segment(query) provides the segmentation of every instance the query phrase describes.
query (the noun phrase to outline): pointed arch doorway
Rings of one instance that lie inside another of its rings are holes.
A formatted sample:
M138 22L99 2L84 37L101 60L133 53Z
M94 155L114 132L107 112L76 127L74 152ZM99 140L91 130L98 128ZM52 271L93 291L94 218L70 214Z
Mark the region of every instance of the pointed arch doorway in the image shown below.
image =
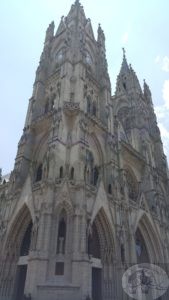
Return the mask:
M102 208L97 215L91 227L90 233L88 237L88 253L92 263L91 265L92 285L92 300L112 300L116 293L115 290L115 280L113 264L114 247L112 230L110 226L106 215Z
M154 228L146 215L143 215L141 219L139 220L135 233L135 243L136 249L137 263L152 263L163 262L163 258L162 249L158 235L158 234L155 228Z
M136 253L137 263L142 269L141 279L140 288L141 286L140 295L140 299L151 300L149 299L154 299L154 292L158 285L158 280L157 278L156 285L151 285L151 273L146 272L147 268L151 270L153 264L158 265L158 263L163 261L162 259L161 247L159 242L157 233L155 231L146 215L143 215L141 219L138 224L135 234L135 247Z
M26 205L25 204L19 212L15 220L12 224L11 229L9 233L4 251L4 260L0 275L1 288L0 291L0 299L11 300L23 300L27 272L28 256L30 248L31 241L32 225L32 221L30 213Z
M32 220L27 227L27 228L23 237L21 245L20 250L17 266L16 276L15 285L15 300L23 300L24 296L24 292L26 279L27 272L28 258L30 247L31 242L32 224Z

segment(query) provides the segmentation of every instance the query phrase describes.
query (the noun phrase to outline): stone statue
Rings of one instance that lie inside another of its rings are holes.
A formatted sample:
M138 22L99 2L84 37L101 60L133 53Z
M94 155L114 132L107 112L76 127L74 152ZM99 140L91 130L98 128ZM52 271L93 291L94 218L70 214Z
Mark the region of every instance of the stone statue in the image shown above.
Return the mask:
M37 241L39 228L39 216L36 215L35 218L33 225L32 231L31 244L31 250L35 250L37 245Z

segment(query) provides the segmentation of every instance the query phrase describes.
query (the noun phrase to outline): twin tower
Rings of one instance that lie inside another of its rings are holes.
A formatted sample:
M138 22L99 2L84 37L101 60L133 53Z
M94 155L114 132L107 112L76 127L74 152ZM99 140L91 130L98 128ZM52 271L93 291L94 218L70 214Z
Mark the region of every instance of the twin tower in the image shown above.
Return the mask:
M36 73L32 96L29 103L23 134L20 139L14 169L11 173L9 181L0 185L0 300L122 300L128 299L122 287L122 276L127 269L134 264L147 263L159 264L168 274L169 252L169 189L166 158L164 154L159 130L154 112L150 90L145 81L143 91L133 69L127 62L124 51L122 65L117 79L115 95L111 96L111 87L107 67L104 32L99 24L96 41L93 32L90 19L86 19L82 5L77 0L72 6L67 17L63 17L55 34L54 23L50 24L46 32L44 47ZM145 299L153 299L147 294Z

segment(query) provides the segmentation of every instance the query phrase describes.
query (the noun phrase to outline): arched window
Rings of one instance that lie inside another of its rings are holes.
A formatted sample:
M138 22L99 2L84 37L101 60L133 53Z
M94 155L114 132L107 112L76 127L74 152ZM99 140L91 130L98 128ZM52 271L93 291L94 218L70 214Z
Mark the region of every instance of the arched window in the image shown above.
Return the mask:
M52 99L51 102L51 110L53 110L55 106L54 105L54 99Z
M88 183L89 185L90 181L90 174L89 167L85 166L84 172L84 176L86 183Z
M59 254L63 254L65 253L65 249L66 235L66 215L64 211L63 211L60 218L59 223L58 231L57 248L57 253Z
M90 113L91 111L91 97L89 95L87 98L87 113Z
M70 173L70 180L73 180L74 178L74 167L72 167Z
M108 193L111 194L112 194L112 185L110 183L108 186Z
M88 254L93 256L95 258L99 258L100 260L101 256L101 253L99 237L97 229L95 223L93 223L92 230L93 231L89 234L88 239Z
M99 173L99 171L97 167L95 166L93 170L93 185L96 186L98 181Z
M32 224L32 221L28 226L24 235L21 245L20 252L20 256L27 256L29 253L31 241Z
M126 173L127 188L128 190L128 195L129 199L136 201L137 200L138 186L137 182L133 175L128 171Z
M94 100L92 107L92 113L95 117L96 115L97 110L96 106L96 102Z
M45 105L45 112L46 114L49 110L49 101L48 99Z
M149 257L146 246L145 242L141 233L139 229L140 228L138 228L135 235L135 245L136 249L137 261L139 263L149 263Z
M59 177L62 178L63 178L63 166L60 167Z
M38 182L42 180L43 167L41 163L38 167L36 174L36 182Z
M126 84L127 83L123 82L123 86L126 91Z
M125 249L123 244L121 244L121 259L123 265L125 262Z

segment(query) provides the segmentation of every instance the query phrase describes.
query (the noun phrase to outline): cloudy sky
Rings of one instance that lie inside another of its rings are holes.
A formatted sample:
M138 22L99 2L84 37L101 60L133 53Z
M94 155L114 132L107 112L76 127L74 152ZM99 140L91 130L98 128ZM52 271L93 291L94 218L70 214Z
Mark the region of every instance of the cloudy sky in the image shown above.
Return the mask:
M168 15L169 7L169 0L98 0L83 0L81 2L85 9L86 17L91 18L92 24L96 35L98 23L102 23L101 24L106 36L106 41L107 57L112 85L112 95L114 91L116 77L120 68L122 57L121 47L125 47L128 61L133 67L137 74L141 84L145 78L151 89L155 108L157 115L165 150L169 160L169 43L168 39L169 35L169 19ZM31 97L33 84L36 70L42 50L46 28L53 19L57 28L62 15L66 16L73 1L69 0L31 0L27 1L15 0L0 1L0 30L1 34L0 59L0 75L1 95L0 118L0 135L1 139L0 156L0 166L3 170L3 174L10 172L12 170L17 149L17 144L22 133L29 98Z

